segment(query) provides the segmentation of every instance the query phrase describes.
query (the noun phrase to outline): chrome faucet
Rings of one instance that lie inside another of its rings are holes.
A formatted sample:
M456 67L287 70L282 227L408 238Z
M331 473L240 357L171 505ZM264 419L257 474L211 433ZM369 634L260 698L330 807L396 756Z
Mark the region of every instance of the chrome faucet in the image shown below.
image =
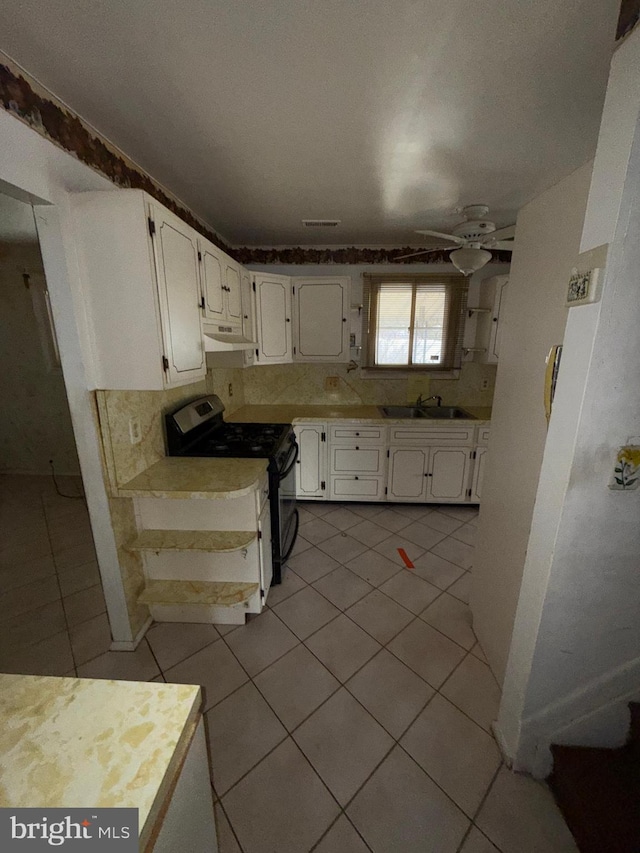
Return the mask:
M428 401L433 399L436 400L436 405L441 407L442 403L442 397L438 395L432 395L429 397L423 399L421 394L420 394L415 404L417 408L421 408L425 406Z

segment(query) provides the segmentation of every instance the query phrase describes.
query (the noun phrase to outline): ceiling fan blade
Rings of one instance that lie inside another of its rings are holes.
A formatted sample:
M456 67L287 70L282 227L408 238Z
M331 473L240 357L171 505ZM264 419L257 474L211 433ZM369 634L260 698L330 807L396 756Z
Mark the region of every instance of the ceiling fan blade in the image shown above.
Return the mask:
M394 261L399 260L405 259L413 257L420 255L427 254L434 251L441 251L445 248L450 248L448 247L437 247L433 248L425 249L420 251L397 257L393 259Z
M488 246L488 248L493 249L505 251L513 251L515 245L514 241L497 241Z
M510 239L514 238L515 234L515 228L516 228L515 224L497 230L486 236L489 238L494 239L498 241L503 240Z
M437 237L445 239L459 245L463 245L467 242L464 238L458 237L454 235L444 233L430 230L415 230L417 234Z

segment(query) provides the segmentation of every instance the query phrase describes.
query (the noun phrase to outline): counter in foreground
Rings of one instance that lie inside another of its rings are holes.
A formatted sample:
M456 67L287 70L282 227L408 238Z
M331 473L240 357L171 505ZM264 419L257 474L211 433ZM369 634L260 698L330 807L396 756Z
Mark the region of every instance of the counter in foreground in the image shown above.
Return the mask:
M161 823L167 811L200 719L201 694L198 686L2 674L0 680L0 807L137 807L139 816L140 849L145 850L159 832ZM212 822L213 840L211 850L215 850L215 830ZM211 801L210 788L201 794L206 797Z

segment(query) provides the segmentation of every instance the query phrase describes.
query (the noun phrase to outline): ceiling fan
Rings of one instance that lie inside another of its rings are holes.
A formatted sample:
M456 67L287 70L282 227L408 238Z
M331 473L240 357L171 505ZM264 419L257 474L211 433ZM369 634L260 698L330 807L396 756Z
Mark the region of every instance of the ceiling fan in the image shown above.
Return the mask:
M430 247L420 251L401 256L396 261L450 248L454 250L449 255L450 260L459 271L468 276L482 268L492 257L490 249L512 251L514 246L515 224L497 230L494 222L486 219L489 209L487 205L471 205L463 208L464 221L454 227L451 234L430 230L416 230L417 234L437 237L445 239L454 245Z

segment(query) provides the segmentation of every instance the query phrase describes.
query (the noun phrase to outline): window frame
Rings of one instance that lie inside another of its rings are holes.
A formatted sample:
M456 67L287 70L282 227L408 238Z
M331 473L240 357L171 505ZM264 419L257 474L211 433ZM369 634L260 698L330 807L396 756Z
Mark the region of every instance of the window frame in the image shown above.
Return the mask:
M363 273L363 319L362 342L363 368L373 374L381 375L385 374L446 373L458 370L461 366L463 353L462 348L466 314L469 279L461 275L429 273L405 274L375 274ZM412 286L412 322L410 327L408 358L412 358L412 344L414 337L415 306L416 290L418 285L430 285L445 286L445 306L443 360L437 364L408 364L394 365L378 364L375 359L378 295L382 285L393 285Z

